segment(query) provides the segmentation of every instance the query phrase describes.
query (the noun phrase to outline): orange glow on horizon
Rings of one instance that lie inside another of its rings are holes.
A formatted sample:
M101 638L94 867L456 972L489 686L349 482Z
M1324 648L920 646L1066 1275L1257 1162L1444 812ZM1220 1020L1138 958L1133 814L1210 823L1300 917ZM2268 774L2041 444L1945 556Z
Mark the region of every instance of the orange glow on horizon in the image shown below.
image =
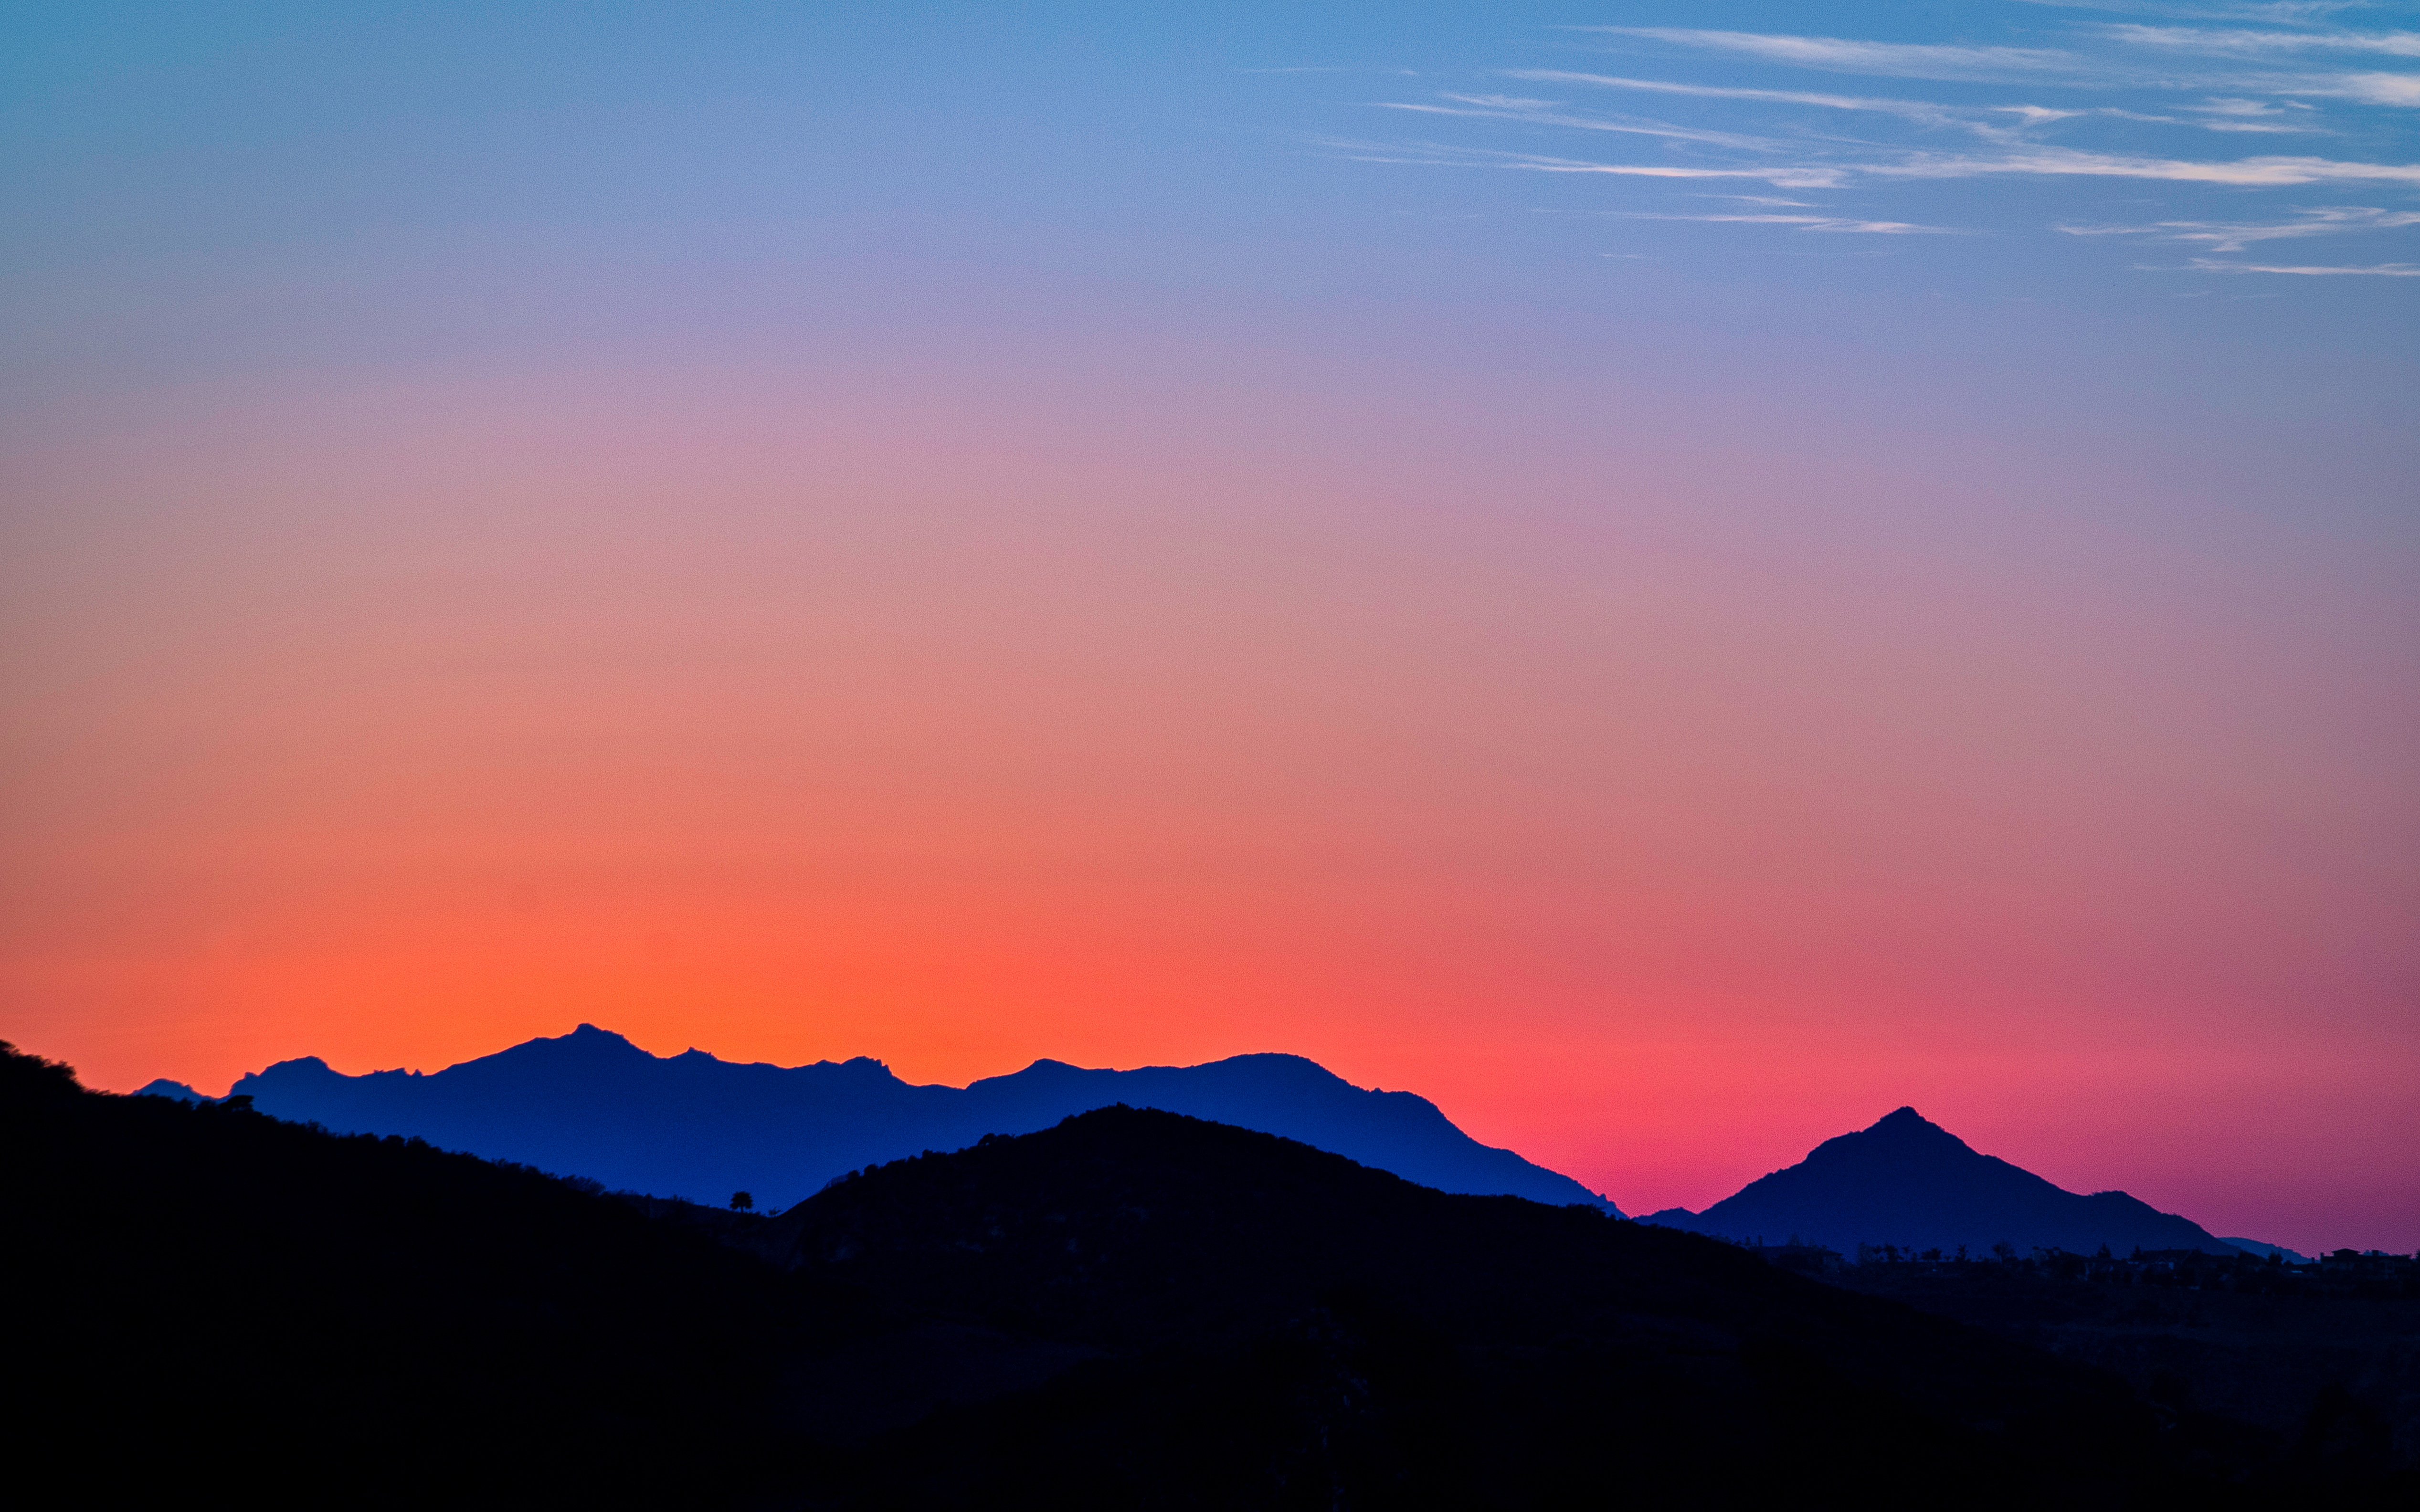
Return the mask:
M1322 451L1288 418L1240 414L1213 373L1202 388L1066 423L1063 395L1017 401L913 382L555 376L548 383L379 390L145 421L148 443L104 455L68 433L35 471L45 510L18 531L19 802L8 816L8 1036L118 1090L164 1074L213 1088L277 1058L316 1053L344 1071L445 1065L590 1021L651 1048L787 1063L872 1054L912 1080L959 1083L1048 1057L1124 1067L1284 1049L1366 1085L1420 1091L1474 1134L1575 1175L1633 1211L1705 1203L1903 1103L2066 1185L2123 1186L2223 1231L2316 1247L2353 1181L2409 1195L2420 1174L2379 1130L2412 1131L2412 795L2392 764L2351 761L2375 687L2309 678L2362 633L2297 599L2271 616L2221 594L2228 568L2064 517L2026 543L1958 538L1935 517L1947 472L1675 442L1597 471L1585 436L1515 465L1422 442L1416 393L1326 409ZM2408 1201L2361 1242L2420 1242Z

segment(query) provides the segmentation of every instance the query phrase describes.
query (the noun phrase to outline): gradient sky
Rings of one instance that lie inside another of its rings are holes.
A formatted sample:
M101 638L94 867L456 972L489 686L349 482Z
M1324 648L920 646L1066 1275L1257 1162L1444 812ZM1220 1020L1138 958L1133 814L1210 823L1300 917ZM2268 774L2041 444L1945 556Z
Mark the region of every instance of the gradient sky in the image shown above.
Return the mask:
M871 1053L912 1079L961 1082L1044 1057L1128 1067L1278 1048L1436 1101L1463 1126L1644 1209L1707 1202L1901 1103L2072 1189L2122 1188L2214 1228L2300 1246L2420 1247L2420 7L2379 4L1850 5L1705 3L1312 7L629 5L21 6L0 69L0 1033L120 1090L164 1073L214 1088L277 1057L431 1069L589 1019L653 1048L788 1062Z

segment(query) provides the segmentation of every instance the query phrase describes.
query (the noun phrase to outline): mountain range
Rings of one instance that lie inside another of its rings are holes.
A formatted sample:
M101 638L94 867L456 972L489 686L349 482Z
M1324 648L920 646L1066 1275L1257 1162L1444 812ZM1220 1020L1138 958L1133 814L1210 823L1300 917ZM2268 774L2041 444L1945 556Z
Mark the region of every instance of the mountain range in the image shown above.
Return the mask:
M2006 1161L1981 1153L1910 1107L1900 1107L1866 1129L1825 1141L1796 1165L1769 1174L1699 1213L1673 1208L1647 1215L1645 1222L1758 1243L1805 1242L1855 1256L1859 1245L1892 1245L1907 1252L1964 1250L1979 1258L2003 1242L2024 1253L2052 1247L2087 1256L2104 1245L2121 1257L2133 1249L2267 1254L2279 1247L2220 1238L2184 1217L2163 1212L2121 1191L2074 1194Z
M727 1062L700 1050L658 1057L621 1036L584 1023L568 1035L533 1041L431 1073L394 1070L347 1076L315 1057L283 1061L238 1080L230 1090L264 1113L340 1132L417 1136L442 1147L594 1180L610 1188L717 1204L738 1191L776 1211L869 1165L1047 1128L1068 1116L1118 1104L1163 1110L1286 1137L1447 1193L1519 1196L1552 1204L1586 1203L1621 1217L1613 1203L1574 1180L1470 1138L1429 1101L1408 1092L1359 1088L1300 1056L1257 1053L1190 1067L1094 1070L1048 1059L961 1088L910 1085L869 1057L793 1067ZM2126 1254L2136 1248L2304 1257L2279 1245L2219 1235L2118 1191L2079 1195L1974 1148L1905 1106L1866 1129L1826 1141L1797 1165L1766 1176L1701 1211L1668 1208L1645 1221L1724 1239L1819 1245L1854 1257L1861 1244L1985 1256L1995 1246ZM141 1092L208 1102L187 1086L162 1079Z
M11 1215L12 1365L41 1386L16 1413L22 1441L146 1504L231 1483L253 1507L626 1506L858 1508L1542 1508L1623 1500L1716 1506L1852 1497L1872 1506L2219 1505L2221 1493L2397 1505L2410 1477L2354 1432L2283 1434L2140 1395L2125 1380L1983 1330L1792 1273L1732 1246L1573 1206L1437 1192L1293 1141L1153 1110L1105 1107L1032 1133L864 1168L773 1218L631 1197L396 1136L342 1135L221 1103L85 1093L67 1068L0 1049L0 1202Z
M699 1050L659 1058L617 1034L584 1024L566 1036L538 1039L429 1074L396 1070L347 1076L315 1057L284 1061L239 1079L229 1090L264 1113L344 1133L415 1135L441 1147L598 1180L608 1187L719 1204L737 1191L774 1211L811 1195L846 1171L923 1151L962 1149L988 1134L1020 1134L1047 1128L1071 1115L1121 1103L1172 1112L1294 1139L1441 1191L1593 1205L1621 1217L1611 1204L1575 1180L1470 1138L1430 1102L1410 1092L1360 1089L1305 1057L1278 1054L1245 1055L1197 1066L1092 1071L1050 1059L963 1088L909 1085L872 1057L790 1067L726 1062ZM203 1102L190 1087L162 1079L140 1092Z

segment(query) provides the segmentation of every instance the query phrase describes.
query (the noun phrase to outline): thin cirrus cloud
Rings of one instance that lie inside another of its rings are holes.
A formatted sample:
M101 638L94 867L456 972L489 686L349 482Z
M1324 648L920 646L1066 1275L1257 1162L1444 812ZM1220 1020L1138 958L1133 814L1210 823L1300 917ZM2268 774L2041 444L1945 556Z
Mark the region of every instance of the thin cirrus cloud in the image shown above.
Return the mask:
M2391 164L2336 161L2313 157L2267 156L2222 162L2168 159L2042 147L1995 158L1917 155L1898 162L1859 164L1856 172L1872 176L1926 178L1952 178L2009 175L2117 177L2253 187L2276 187L2345 182L2389 182L2420 185L2420 164Z
M1764 60L1801 67L1869 75L1953 80L2003 78L2007 76L2075 71L2083 63L2074 54L2057 49L1883 42L1816 37L1688 28L1605 26L1578 29L1605 35L1639 38L1685 47L1743 54Z
M1785 104L1798 104L1842 111L1878 113L1931 124L1989 131L1988 125L1952 108L1926 101L1845 96L1823 93L1698 85L1552 69L1508 69L1505 75L1534 82L1562 83L1702 99L1735 100ZM2032 107L2009 107L2022 112Z
M2201 104L2179 107L2186 111L2232 117L2281 116L2285 114L2285 107L2260 100L2212 97Z
M1609 36L1633 37L1695 50L1741 54L1776 64L1838 72L1954 82L2010 82L2029 79L2072 85L2098 84L2159 88L2195 88L2216 84L2397 106L2420 106L2420 76L2378 72L2211 78L2067 48L1979 47L1855 40L1833 38L1683 28L1599 27L1585 29ZM2155 54L2247 59L2325 52L2419 56L2420 33L2249 32L2114 25L2096 27L2085 39L2110 42ZM2272 38L2264 46L2243 39Z
M1816 189L1838 187L1841 172L1831 167L1787 165L1735 167L1671 164L1621 164L1511 151L1466 147L1429 142L1382 144L1335 139L1317 139L1315 143L1351 161L1395 165L1455 167L1491 167L1544 173L1678 179L1743 179L1763 181L1777 188Z
M2366 266L2261 265L2223 262L2213 259L2196 257L2191 260L2190 269L2195 271L2225 273L2249 273L2319 276L2351 275L2359 276L2420 277L2420 264L2392 263Z
M2116 236L2199 244L2215 253L2240 253L2258 242L2420 226L2420 211L2389 211L2370 207L2322 207L2306 209L2294 221L2268 223L2221 223L2170 221L2131 225L2060 225L2056 229L2071 236Z
M2405 108L2420 108L2420 70L2324 70L2321 59L2420 57L2420 31L2338 25L2339 6L2078 4L2055 8L2112 11L2138 19L2047 26L2004 7L1996 38L1986 8L1959 15L1963 37L1869 39L1709 28L1612 26L1564 28L1587 51L1655 57L1654 65L1596 69L1569 66L1496 68L1493 77L1609 97L1624 95L1664 102L1655 118L1583 108L1572 100L1467 91L1384 103L1393 112L1637 139L1636 151L1596 154L1435 143L1370 154L1394 160L1633 180L1635 197L1658 179L1754 178L1791 192L1858 189L1911 203L1858 206L1854 215L1809 204L1802 216L1698 213L1640 204L1607 212L1631 219L1902 235L1974 229L2031 236L2104 224L2231 254L2273 237L2394 235L2407 224L2386 208L2288 203L2251 216L2182 197L2258 193L2290 201L2296 190L2420 188L2420 151L2408 148ZM1952 214L1920 202L1926 182L2023 180L2068 184L2072 208L2045 210L2038 194L1968 193ZM2371 143L2369 150L2204 154L2211 134ZM1798 70L1959 85L1906 99L1902 86L1838 89L1796 86ZM2088 186L2093 180L2165 187L2153 212ZM1993 100L1974 86L1998 84L2036 97ZM1830 127L1808 110L1854 118Z
M2167 0L2020 0L2025 4L2065 9L2091 10L2113 14L2144 14L2168 19L2265 23L2273 24L2306 24L2322 22L2345 10L2367 8L2375 0L2215 0L2209 4L2177 4Z
M2213 97L2200 104L2177 107L2190 117L2207 117L2190 122L2212 131L2246 133L2300 134L2329 131L2307 117L2314 107L2296 100L2282 105L2259 100ZM2299 119L2294 112L2304 113Z
M2228 101L2184 109L2221 117L2210 120L2187 120L2107 107L2062 109L2027 104L1959 107L1931 101L1677 83L1555 69L1507 69L1505 75L1534 82L1565 83L1695 98L1749 100L1893 116L1929 125L1960 129L1994 140L2014 140L2023 130L2056 121L2096 116L2193 126L2211 131L2303 133L2323 129L2306 123L2243 119L2244 116L2283 116L2286 110L2251 101Z
M2278 85L2280 93L2311 97L2350 100L2364 103L2395 107L2420 108L2420 75L2381 72L2365 72L2284 82Z
M1512 97L1449 94L1440 97L1451 103L1380 102L1380 108L1421 114L1499 118L1579 130L1640 135L1755 150L1771 149L1780 145L1770 140L1737 133L1687 129L1660 122L1569 115L1556 110L1558 102Z
M1819 216L1763 213L1721 213L1682 214L1649 212L1618 212L1625 218L1708 223L1789 225L1813 232L1892 235L1927 234L1958 234L1955 228L1893 222Z
M2287 53L2342 52L2420 57L2420 31L2368 34L2341 31L2252 30L2152 26L2118 23L2100 28L2104 36L2127 45L2207 54L2239 56L2265 56Z

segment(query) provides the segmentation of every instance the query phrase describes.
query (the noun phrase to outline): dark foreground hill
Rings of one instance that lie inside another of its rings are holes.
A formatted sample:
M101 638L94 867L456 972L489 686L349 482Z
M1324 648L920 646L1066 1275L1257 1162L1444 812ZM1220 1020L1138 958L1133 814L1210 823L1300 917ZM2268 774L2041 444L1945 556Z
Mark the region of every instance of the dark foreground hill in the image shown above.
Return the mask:
M1030 1134L861 1172L775 1220L625 1200L400 1139L333 1135L232 1107L83 1093L62 1069L11 1055L0 1061L0 1201L9 1214L10 1339L20 1463L45 1462L116 1502L230 1494L255 1505L538 1505L813 1507L1515 1507L1854 1498L1866 1505L2221 1505L2236 1483L2259 1499L2308 1489L2255 1432L2140 1400L2118 1379L1896 1304L1819 1285L1703 1238L1512 1198L1445 1195L1282 1139L1161 1113L1111 1107Z
M339 1137L230 1106L82 1092L67 1070L9 1052L0 1057L0 1211L7 1212L8 1337L17 1475L38 1463L83 1487L75 1500L167 1505L208 1492L265 1505L571 1504L582 1499L728 1504L753 1483L748 1462L773 1436L770 1404L783 1364L807 1335L800 1291L756 1260L562 1180L397 1138Z
M900 1163L838 1184L763 1228L759 1242L799 1273L861 1293L902 1319L936 1315L1002 1348L1032 1339L1096 1352L1037 1392L928 1418L886 1441L874 1503L1004 1505L1047 1485L1037 1504L1544 1506L1626 1497L1728 1501L1789 1489L1848 1489L1889 1504L1937 1495L1996 1505L2029 1497L2123 1498L2165 1485L2155 1421L2112 1380L1906 1310L1801 1280L1728 1246L1613 1220L1593 1210L1439 1194L1271 1136L1121 1107L953 1155Z
M1827 1140L1797 1165L1761 1178L1699 1213L1673 1209L1649 1215L1646 1222L1727 1238L1782 1243L1786 1239L1855 1255L1860 1244L1983 1256L2004 1242L2022 1254L2040 1247L2089 1256L2104 1245L2120 1256L2134 1250L2195 1250L2231 1257L2241 1251L2186 1218L2162 1212L2122 1192L2074 1194L2003 1160L1981 1153L1904 1106L1862 1131Z
M1468 1137L1426 1100L1407 1092L1360 1089L1300 1056L1253 1054L1192 1067L1091 1070L1048 1060L964 1088L909 1085L870 1057L794 1067L727 1063L698 1050L659 1058L617 1035L584 1024L569 1035L531 1041L427 1075L396 1071L345 1076L314 1057L282 1062L237 1081L230 1094L250 1096L261 1111L337 1130L421 1136L442 1147L597 1179L607 1186L719 1203L739 1189L776 1208L808 1196L842 1171L929 1149L955 1150L988 1134L1017 1134L1046 1128L1070 1115L1117 1103L1154 1107L1285 1135L1445 1191L1515 1195L1555 1203L1603 1200L1572 1180ZM180 1084L158 1082L144 1090L193 1097Z

